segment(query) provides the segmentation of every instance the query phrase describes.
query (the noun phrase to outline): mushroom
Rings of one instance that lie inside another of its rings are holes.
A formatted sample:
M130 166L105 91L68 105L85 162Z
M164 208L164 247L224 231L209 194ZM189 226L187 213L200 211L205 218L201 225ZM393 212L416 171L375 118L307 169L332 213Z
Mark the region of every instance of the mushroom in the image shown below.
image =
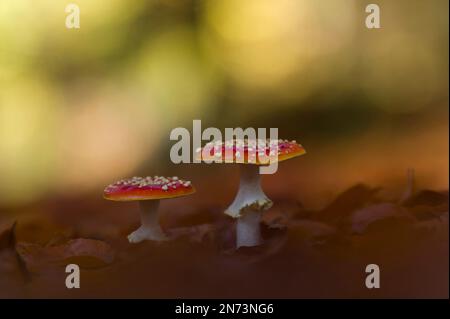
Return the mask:
M262 241L260 227L261 213L271 207L273 203L264 193L261 186L261 177L259 173L259 165L268 165L267 161L263 161L263 156L269 157L271 162L280 162L306 153L305 149L295 141L281 140L250 140L234 139L224 143L221 141L207 143L205 147L197 150L196 158L208 162L240 163L240 178L239 189L235 198L231 204L224 213L232 217L237 219L236 232L236 248L244 246L250 247L260 245Z
M141 221L141 226L127 237L130 243L138 243L144 240L148 240L161 241L169 239L159 225L159 217L158 210L160 199L174 198L191 194L196 192L190 181L186 181L175 177L167 177L156 176L152 177L134 177L130 179L121 180L106 187L104 191L104 198L108 200L119 201L139 201Z

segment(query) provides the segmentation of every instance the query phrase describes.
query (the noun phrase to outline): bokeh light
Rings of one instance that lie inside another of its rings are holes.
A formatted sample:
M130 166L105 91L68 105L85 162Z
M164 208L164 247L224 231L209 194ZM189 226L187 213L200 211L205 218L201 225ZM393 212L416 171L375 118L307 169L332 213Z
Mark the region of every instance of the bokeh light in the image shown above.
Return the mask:
M448 2L443 0L427 1L377 1L382 10L382 29L369 31L364 24L365 6L358 1L263 0L173 1L134 1L132 6L127 0L80 0L81 28L73 31L65 27L65 3L46 0L31 3L25 0L0 1L0 155L0 206L18 206L44 199L93 193L100 196L102 187L114 179L135 174L154 174L171 166L168 156L170 130L180 126L190 127L193 119L202 119L205 126L226 127L278 127L285 138L297 138L307 146L311 164L305 159L305 164L313 173L314 185L337 187L329 175L327 157L334 155L344 164L334 170L337 179L350 183L357 178L373 181L377 171L396 172L403 164L422 168L425 180L444 188L447 182L448 149L441 143L447 141L448 115ZM355 161L355 152L362 143L366 148L364 152L372 154L363 173L349 174L348 163ZM412 152L411 137L427 146L426 152ZM386 160L383 156L393 150L388 140L395 141L395 160Z

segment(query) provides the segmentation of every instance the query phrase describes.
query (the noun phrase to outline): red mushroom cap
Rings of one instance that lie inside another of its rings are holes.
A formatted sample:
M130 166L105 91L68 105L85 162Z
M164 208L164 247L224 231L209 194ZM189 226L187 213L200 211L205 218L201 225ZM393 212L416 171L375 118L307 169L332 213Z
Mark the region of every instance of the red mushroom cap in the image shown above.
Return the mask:
M191 182L180 179L177 177L166 177L156 176L152 177L148 176L149 177L134 177L130 179L121 180L106 187L104 191L104 198L109 200L120 201L132 201L149 200L171 198L183 196L191 194L195 192L195 188L192 186Z
M244 140L234 139L234 140L223 142L219 141L214 143L209 143L202 148L197 150L196 157L198 160L219 161L227 163L239 163L259 165L266 165L270 163L262 161L260 155L265 155L268 161L269 157L272 162L279 162L305 154L306 152L302 145L295 141L281 140ZM201 153L206 149L206 154ZM230 155L232 156L227 155L227 150Z

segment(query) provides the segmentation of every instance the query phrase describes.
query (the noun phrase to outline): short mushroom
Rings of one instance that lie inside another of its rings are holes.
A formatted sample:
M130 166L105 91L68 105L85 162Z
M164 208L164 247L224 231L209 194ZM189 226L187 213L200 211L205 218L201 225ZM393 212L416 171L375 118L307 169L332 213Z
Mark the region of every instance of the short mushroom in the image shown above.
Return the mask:
M261 177L259 173L259 165L268 165L267 161L261 161L262 155L269 157L271 162L280 162L306 153L305 149L295 141L281 140L248 140L250 141L237 139L224 142L219 141L213 143L209 143L202 149L198 149L196 157L205 161L209 161L231 163L241 163L240 168L240 180L239 189L235 198L231 205L226 209L224 213L232 217L237 219L236 232L236 248L244 246L250 247L260 245L262 241L260 229L261 213L272 206L272 202L264 193L261 186Z
M127 237L130 243L138 243L144 240L162 241L169 239L160 227L158 210L160 199L174 198L192 194L195 190L190 181L186 181L175 177L167 177L156 176L152 177L134 177L130 179L121 180L106 187L104 191L104 198L109 200L118 201L139 201L141 221L141 226Z

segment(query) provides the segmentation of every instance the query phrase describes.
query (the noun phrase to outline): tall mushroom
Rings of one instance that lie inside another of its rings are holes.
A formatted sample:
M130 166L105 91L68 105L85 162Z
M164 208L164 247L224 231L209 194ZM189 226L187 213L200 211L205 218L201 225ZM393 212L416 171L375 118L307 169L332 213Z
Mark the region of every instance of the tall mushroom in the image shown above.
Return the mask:
M134 177L130 179L121 180L106 187L104 191L104 198L109 200L118 201L139 201L141 221L141 226L127 237L130 243L138 243L144 240L162 241L169 239L160 227L158 210L160 199L165 199L178 197L188 195L194 193L195 189L189 181L182 180L177 177L167 177L156 176L152 177Z
M261 214L272 206L272 202L264 193L261 186L261 177L259 173L259 165L267 165L267 161L261 161L262 155L269 157L272 162L280 162L306 153L305 149L295 141L281 140L269 140L265 141L257 140L242 140L236 139L223 143L220 141L213 143L208 143L202 150L198 148L196 158L211 162L240 163L240 178L239 189L234 200L224 213L232 217L237 219L236 232L236 247L248 246L248 247L260 245L262 241L260 228Z

